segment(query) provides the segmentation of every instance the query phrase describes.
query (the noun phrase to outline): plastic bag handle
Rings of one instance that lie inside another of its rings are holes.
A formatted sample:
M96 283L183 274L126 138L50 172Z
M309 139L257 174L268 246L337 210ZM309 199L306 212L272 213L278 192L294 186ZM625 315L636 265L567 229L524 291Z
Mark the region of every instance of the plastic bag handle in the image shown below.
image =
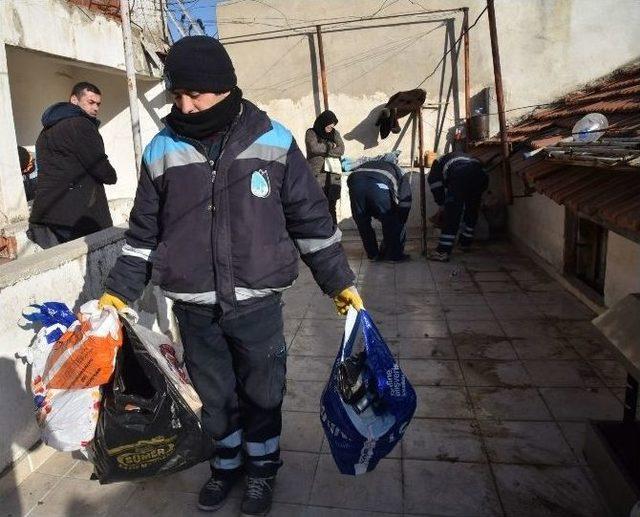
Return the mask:
M353 345L357 335L357 333L361 319L361 312L351 307L349 307L345 323L344 338L341 347L341 362L344 362L346 357L350 356L352 351ZM364 312L364 308L360 310ZM365 348L366 346L366 339L365 341Z
M136 311L133 309L127 306L119 310L118 313L120 315L130 322L136 324L138 323L139 317Z

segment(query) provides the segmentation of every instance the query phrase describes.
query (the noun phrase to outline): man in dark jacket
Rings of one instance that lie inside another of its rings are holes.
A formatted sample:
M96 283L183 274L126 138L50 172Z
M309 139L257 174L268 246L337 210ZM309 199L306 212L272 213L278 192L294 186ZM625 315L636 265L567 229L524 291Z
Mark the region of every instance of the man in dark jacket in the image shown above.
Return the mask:
M478 218L482 195L488 186L488 178L480 161L470 156L460 152L453 152L444 155L434 162L428 176L428 180L434 199L440 208L442 224L438 247L427 254L427 258L433 261L448 262L462 221L462 225L459 243L462 248L468 248L473 242L475 226Z
M411 205L411 193L410 176L396 164L384 160L368 161L354 169L348 177L349 192L353 217L361 237L367 255L370 260L385 260L395 262L408 260L409 256L403 253L406 239L406 223ZM382 223L383 242L379 249L374 229L370 223L373 217Z
M280 295L297 278L299 253L323 291L333 297L339 311L344 313L349 305L361 309L363 303L353 285L354 277L340 243L341 234L331 219L325 197L290 132L251 103L243 99L230 58L219 41L202 35L179 39L170 50L164 63L167 86L175 98L164 128L144 150L140 179L123 251L109 275L100 303L120 308L138 298L150 277L172 298L185 351L186 367L203 403L202 425L216 443L216 456L211 460L212 476L199 493L199 508L210 511L220 508L244 469L249 476L241 511L247 514L264 514L270 508L275 477L280 464L281 407L285 390L286 354Z
M47 109L42 116L43 128L36 143L38 179L30 220L29 237L42 247L46 248L84 236L113 225L103 184L114 184L118 178L105 153L103 141L98 131L99 123L97 117L101 103L101 91L91 83L82 82L74 85L69 102L56 103Z

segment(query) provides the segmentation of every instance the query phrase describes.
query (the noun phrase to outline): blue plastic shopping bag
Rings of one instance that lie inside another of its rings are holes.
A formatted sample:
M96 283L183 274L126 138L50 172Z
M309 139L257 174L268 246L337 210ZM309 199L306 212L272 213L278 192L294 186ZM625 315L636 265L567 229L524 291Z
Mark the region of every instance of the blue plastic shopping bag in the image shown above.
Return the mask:
M344 337L329 380L322 394L320 417L332 454L341 474L358 475L373 470L379 461L389 453L402 437L414 413L416 406L416 396L415 391L395 360L370 316L365 310L357 311L350 309L346 322Z

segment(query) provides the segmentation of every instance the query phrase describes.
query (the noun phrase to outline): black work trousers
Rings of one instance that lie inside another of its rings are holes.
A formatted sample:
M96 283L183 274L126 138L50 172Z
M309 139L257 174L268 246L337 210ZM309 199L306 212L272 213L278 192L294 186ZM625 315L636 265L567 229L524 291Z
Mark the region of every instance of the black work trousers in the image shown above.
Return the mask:
M173 309L178 321L184 349L186 367L196 390L202 401L202 422L204 430L214 438L216 445L215 457L211 461L212 468L221 476L227 475L244 465L248 475L256 477L270 477L275 475L281 464L279 442L282 425L281 408L285 389L286 367L286 347L283 331L282 311L279 299L271 304L244 315L229 319L222 317L219 307L175 303Z
M351 177L348 184L353 218L356 224L364 246L367 256L372 259L378 257L396 261L401 258L404 252L404 246L406 239L406 230L398 209L393 203L390 189L383 183L377 183L369 177ZM382 226L384 250L379 249L375 231L371 224L372 218L379 220Z
M443 223L437 251L451 253L457 236L460 231L459 244L465 248L473 243L475 227L478 219L482 196L488 185L488 178L484 172L479 171L452 177L447 185L445 198Z

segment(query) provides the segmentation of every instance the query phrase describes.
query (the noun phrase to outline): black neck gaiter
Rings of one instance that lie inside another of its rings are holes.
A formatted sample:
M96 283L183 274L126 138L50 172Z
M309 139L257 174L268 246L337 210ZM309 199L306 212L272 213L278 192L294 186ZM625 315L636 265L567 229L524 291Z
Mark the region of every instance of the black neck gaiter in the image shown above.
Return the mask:
M242 98L242 92L238 87L234 87L228 96L220 102L208 109L204 111L188 114L182 113L174 104L169 115L164 120L178 135L199 140L210 136L215 133L222 131L230 125L239 112Z

